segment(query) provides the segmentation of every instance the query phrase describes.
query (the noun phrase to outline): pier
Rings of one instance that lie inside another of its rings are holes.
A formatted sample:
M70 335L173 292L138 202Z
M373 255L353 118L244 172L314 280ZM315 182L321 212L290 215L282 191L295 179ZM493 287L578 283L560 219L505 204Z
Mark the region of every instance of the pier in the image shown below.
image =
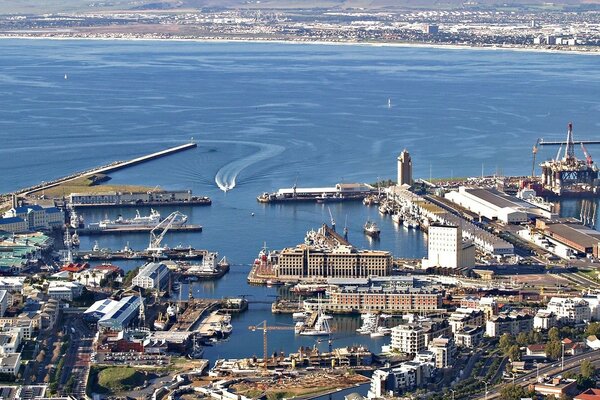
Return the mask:
M196 142L192 142L170 148L126 161L116 161L110 164L103 166L94 168L90 170L80 172L48 182L44 182L35 186L19 190L14 194L28 195L60 185L73 180L97 174L106 174L159 158L197 147Z

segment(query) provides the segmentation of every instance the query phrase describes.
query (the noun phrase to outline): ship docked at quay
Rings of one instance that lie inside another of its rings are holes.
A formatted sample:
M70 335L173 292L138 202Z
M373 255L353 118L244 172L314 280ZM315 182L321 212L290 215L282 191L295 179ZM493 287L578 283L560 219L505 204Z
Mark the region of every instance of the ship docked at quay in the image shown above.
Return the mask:
M257 201L261 203L296 202L316 202L321 203L330 202L353 201L359 201L364 199L368 196L377 192L377 189L370 185L365 183L339 183L332 187L304 188L299 188L295 185L291 188L283 188L273 193L264 193L257 197Z

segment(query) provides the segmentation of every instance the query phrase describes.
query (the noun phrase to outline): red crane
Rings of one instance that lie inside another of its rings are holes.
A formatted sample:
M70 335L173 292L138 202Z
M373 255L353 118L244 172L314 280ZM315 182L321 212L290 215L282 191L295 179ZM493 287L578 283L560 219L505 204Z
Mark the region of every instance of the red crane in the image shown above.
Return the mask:
M592 166L593 162L591 155L588 152L585 147L583 143L580 143L582 149L586 159L588 166Z

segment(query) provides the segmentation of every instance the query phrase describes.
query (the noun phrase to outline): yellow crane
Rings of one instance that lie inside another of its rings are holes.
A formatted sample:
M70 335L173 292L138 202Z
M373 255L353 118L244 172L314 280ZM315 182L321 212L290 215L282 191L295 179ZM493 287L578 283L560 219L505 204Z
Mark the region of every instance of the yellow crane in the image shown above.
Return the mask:
M260 323L256 325L252 325L247 328L254 332L260 329L263 331L263 367L265 371L267 370L268 358L267 335L267 331L280 330L294 330L294 326L268 326L266 319Z

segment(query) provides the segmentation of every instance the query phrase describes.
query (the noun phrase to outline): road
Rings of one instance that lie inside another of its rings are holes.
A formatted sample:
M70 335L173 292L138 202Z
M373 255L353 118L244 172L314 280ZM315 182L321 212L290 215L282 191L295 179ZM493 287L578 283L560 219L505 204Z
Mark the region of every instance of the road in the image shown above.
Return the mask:
M65 355L65 360L61 375L59 382L59 391L61 395L71 394L78 399L86 399L86 390L91 362L90 358L93 351L93 342L95 334L83 321L80 316L75 316L67 321L67 329L70 336L69 348ZM72 392L70 387L66 387L66 383L72 378L73 376L73 383Z
M564 370L561 371L560 362L552 364L549 366L539 369L539 374L541 376L545 374L552 375L560 374L568 371L577 370L580 366L582 361L589 358L593 365L600 368L600 351L596 350L576 356L565 358ZM484 394L473 398L477 400L488 400L500 398L500 391L503 385L508 384L503 382L495 386L489 390L487 396ZM522 386L527 386L536 382L538 371L535 370L522 376L515 380L515 384ZM558 365L558 367L554 367L551 365Z

